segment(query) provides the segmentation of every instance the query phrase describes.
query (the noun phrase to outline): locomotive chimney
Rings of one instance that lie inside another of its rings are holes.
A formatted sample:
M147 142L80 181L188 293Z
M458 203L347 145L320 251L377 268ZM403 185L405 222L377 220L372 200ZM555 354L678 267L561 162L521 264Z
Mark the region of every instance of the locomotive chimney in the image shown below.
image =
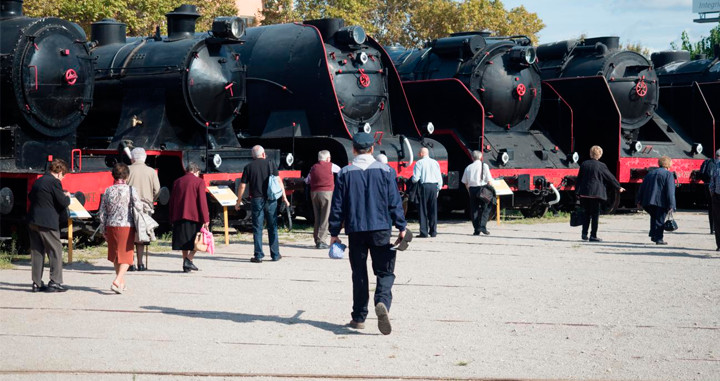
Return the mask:
M23 0L0 0L0 18L2 19L19 17L23 16L22 7Z
M192 37L195 32L196 19L200 17L200 16L195 5L183 4L181 6L166 14L168 31L168 39L174 40Z
M318 29L324 41L327 41L333 37L338 31L344 27L345 23L342 18L325 18L327 19L305 20L302 24L311 25Z
M106 18L91 24L91 40L97 42L97 46L99 46L126 42L126 24L117 21L111 18Z

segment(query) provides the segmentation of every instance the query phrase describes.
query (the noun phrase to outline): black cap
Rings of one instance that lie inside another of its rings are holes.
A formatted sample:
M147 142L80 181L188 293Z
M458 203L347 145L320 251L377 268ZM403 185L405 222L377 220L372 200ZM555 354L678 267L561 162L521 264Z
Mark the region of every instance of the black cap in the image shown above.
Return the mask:
M373 136L367 133L363 132L359 132L354 135L353 140L353 147L357 149L367 149L373 146L375 142L375 140Z

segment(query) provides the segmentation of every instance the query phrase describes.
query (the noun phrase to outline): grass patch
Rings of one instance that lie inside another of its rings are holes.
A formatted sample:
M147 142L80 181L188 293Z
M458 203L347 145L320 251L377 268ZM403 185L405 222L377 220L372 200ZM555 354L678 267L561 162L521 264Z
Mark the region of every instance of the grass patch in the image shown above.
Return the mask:
M467 361L459 361L454 365L459 366L466 366L470 363Z
M571 213L562 211L556 212L547 212L541 217L524 218L519 211L513 210L508 210L503 213L504 215L503 222L506 222L510 224L536 224L569 222Z

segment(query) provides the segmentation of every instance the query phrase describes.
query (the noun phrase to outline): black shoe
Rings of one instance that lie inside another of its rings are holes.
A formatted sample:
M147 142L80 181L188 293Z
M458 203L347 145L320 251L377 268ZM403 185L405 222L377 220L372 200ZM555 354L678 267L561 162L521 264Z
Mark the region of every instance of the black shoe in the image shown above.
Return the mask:
M64 292L68 290L61 285L62 284L55 283L55 282L51 280L45 290L45 292Z
M250 260L250 262L255 263L262 263L262 259L261 258L253 257Z
M480 235L480 231L475 231L474 230L473 235L476 236Z
M582 235L581 238L583 241L588 241L588 239L589 239L587 235Z
M321 243L317 243L316 246L317 249L329 249L329 245L323 242L319 242Z
M589 237L589 242L602 242L602 239L595 237Z
M134 265L129 266L128 271L131 272L137 271L137 267L133 264Z
M421 238L426 238L429 236L425 234L419 234L418 237Z
M138 266L138 271L146 271L147 269L145 265L143 264L142 264Z
M271 261L275 262L280 260L282 259L282 255L278 254L278 256L274 258L271 258Z
M35 283L32 284L32 292L42 292L46 291L47 288L42 280L40 285L38 285Z
M490 235L490 232L486 229L481 229L481 232L485 235Z
M431 234L430 237L435 238L437 235L438 234Z
M720 251L720 247L719 247L715 249L717 250L715 251Z
M183 263L183 269L188 268L191 270L196 271L198 271L198 269L191 260L190 260L186 258Z
M661 239L654 242L658 245L667 245L668 243L664 241Z

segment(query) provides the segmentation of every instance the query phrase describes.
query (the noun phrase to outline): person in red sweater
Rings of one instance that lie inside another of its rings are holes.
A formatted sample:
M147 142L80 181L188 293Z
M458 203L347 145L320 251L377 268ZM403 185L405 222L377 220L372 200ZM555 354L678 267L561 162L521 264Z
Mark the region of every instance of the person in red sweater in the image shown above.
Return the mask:
M334 189L335 175L340 171L340 167L332 163L330 153L327 149L318 152L318 162L311 167L306 182L310 185L312 202L314 215L314 230L313 234L315 243L317 249L329 249L327 242L328 234L328 221L332 197Z
M196 271L199 269L192 263L195 254L194 247L195 237L202 227L209 228L209 212L207 203L205 182L199 177L200 169L196 163L190 162L187 167L186 174L173 182L172 194L169 205L169 218L173 225L172 250L182 250L184 272Z

